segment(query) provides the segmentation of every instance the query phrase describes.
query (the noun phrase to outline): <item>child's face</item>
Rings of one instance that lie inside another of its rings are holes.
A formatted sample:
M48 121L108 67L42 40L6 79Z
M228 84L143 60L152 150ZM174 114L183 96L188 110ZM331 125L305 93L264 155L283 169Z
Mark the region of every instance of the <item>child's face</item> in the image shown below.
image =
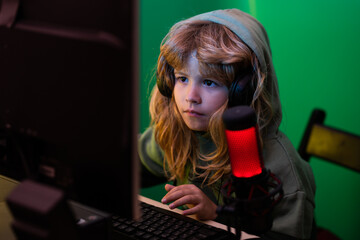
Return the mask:
M186 125L192 130L199 131L207 131L210 118L228 99L228 89L224 84L210 76L202 76L199 70L199 64L197 59L191 54L186 63L184 69L174 69L175 77L174 95L176 104Z

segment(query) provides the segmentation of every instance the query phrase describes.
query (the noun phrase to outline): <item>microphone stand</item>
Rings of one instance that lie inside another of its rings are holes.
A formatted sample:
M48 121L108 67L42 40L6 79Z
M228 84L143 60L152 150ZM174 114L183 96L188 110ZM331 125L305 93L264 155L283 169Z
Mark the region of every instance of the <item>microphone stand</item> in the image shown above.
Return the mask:
M229 182L224 185L221 190L224 201L224 205L217 208L217 212L219 215L223 215L233 220L233 224L235 228L237 240L241 238L241 231L243 230L249 234L260 235L270 230L273 222L272 211L273 207L282 199L283 195L282 182L277 178L268 169L263 169L262 173L249 178L239 178L232 176Z

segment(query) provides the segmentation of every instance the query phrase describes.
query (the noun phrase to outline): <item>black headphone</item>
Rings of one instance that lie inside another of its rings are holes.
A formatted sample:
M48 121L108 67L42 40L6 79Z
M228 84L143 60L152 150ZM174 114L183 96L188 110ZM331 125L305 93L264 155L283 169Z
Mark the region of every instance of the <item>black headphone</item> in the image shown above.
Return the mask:
M254 91L253 84L251 84L251 80L253 76L252 72L247 72L247 73L237 76L229 88L229 96L228 107L232 107L242 105L250 105L253 98ZM157 76L157 86L161 94L166 97L170 99L172 96L172 91L168 85L166 85L165 80L161 79ZM170 80L174 81L174 79Z
M246 73L241 75L235 78L235 79L232 83L229 89L229 96L228 107L232 107L236 106L245 105L250 106L251 103L253 98L254 92L254 90L252 82L253 75L250 71Z

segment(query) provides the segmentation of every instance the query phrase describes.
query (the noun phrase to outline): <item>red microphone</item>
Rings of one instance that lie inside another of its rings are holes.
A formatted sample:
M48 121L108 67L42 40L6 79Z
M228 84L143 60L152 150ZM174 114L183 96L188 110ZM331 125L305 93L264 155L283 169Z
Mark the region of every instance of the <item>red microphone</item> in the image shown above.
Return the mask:
M264 233L271 229L273 219L272 216L272 210L275 204L281 200L283 195L282 184L280 180L268 170L264 168L262 149L259 139L259 131L257 123L257 117L253 109L248 106L236 106L226 110L223 115L223 119L228 147L228 151L231 164L232 173L232 177L228 183L223 187L223 194L225 205L221 207L218 212L228 214L234 218L237 231L243 228L246 232L257 235ZM234 198L232 193L236 193Z
M264 167L263 164L262 153L259 141L258 128L256 114L252 108L245 106L231 108L224 112L223 116L223 120L226 127L225 133L226 135L228 146L228 150L231 163L232 173L235 177L242 178L247 178L252 177L261 173Z

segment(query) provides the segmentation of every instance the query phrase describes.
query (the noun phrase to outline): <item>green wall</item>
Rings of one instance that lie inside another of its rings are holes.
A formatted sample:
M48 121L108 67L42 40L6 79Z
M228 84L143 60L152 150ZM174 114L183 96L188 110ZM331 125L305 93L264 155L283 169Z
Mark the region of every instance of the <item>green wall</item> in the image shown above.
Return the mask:
M360 23L360 0L305 0L301 1L281 0L249 0L245 1L237 0L174 0L170 1L160 0L140 0L140 49L141 69L140 128L142 132L149 123L148 104L149 93L154 83L152 78L161 40L173 24L178 21L196 14L220 8L238 8L251 14L263 23L269 35L275 67L278 78L283 111L283 121L281 128L289 137L295 146L298 146L311 111L315 107L323 108L327 113L326 124L360 135ZM329 228L344 240L357 239L357 231L360 221L360 174L342 167L328 163L320 159L312 158L310 162L313 169L317 185L316 206L316 216L318 224ZM156 188L142 191L150 196L162 196L163 190Z

